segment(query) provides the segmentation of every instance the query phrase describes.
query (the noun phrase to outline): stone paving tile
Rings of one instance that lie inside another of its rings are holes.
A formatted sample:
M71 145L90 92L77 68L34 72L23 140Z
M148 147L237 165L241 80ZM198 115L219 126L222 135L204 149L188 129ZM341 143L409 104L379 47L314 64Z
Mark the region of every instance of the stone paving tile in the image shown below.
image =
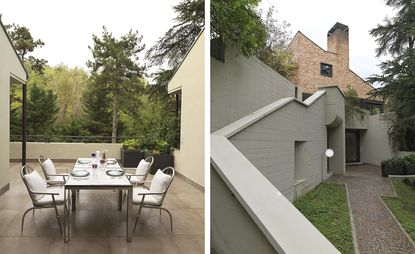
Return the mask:
M344 176L338 175L332 176L329 181L347 184L355 226L358 247L361 254L372 253L379 253L404 254L415 253L415 248L384 205L379 194L394 195L394 191L389 179L381 176L381 171L379 167L371 165L360 165L356 166L348 166Z

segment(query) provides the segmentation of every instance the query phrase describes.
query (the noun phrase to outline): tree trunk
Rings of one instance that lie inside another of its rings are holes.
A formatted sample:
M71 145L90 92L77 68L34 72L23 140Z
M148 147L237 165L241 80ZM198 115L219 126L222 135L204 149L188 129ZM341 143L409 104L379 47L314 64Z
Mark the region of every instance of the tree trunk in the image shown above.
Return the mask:
M117 131L118 119L118 115L117 110L118 112L118 106L117 99L114 95L112 106L112 139L112 143L116 143L117 141Z

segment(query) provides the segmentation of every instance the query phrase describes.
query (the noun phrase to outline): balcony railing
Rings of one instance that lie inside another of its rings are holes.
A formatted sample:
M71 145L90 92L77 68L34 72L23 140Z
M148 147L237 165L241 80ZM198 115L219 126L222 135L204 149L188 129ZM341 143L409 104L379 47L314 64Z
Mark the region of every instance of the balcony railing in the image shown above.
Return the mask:
M27 142L43 142L48 143L52 142L75 143L111 143L113 137L109 136L78 136L58 135L27 135ZM121 136L116 138L116 143L120 143L128 139L136 139L139 137L129 136ZM10 135L10 142L21 142L22 135Z

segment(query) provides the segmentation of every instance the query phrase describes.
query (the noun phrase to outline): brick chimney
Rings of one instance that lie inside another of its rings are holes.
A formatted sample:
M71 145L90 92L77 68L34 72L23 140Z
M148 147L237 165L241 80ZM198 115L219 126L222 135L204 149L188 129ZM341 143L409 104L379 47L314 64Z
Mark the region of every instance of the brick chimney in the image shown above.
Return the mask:
M330 52L336 53L341 63L345 67L349 68L349 30L348 26L345 25L338 22L328 31L327 36L327 50Z

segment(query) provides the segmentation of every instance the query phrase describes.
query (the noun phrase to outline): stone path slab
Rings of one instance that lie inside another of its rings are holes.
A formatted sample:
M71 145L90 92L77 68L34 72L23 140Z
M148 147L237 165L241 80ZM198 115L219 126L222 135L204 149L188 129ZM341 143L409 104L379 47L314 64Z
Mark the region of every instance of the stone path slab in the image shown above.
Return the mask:
M347 167L346 175L334 175L328 181L347 184L354 223L356 236L359 250L361 254L372 253L379 253L404 254L415 253L415 248L414 246L385 206L379 195L383 194L391 196L395 195L393 188L389 179L382 177L380 168L376 166L363 164L365 165L351 166Z

